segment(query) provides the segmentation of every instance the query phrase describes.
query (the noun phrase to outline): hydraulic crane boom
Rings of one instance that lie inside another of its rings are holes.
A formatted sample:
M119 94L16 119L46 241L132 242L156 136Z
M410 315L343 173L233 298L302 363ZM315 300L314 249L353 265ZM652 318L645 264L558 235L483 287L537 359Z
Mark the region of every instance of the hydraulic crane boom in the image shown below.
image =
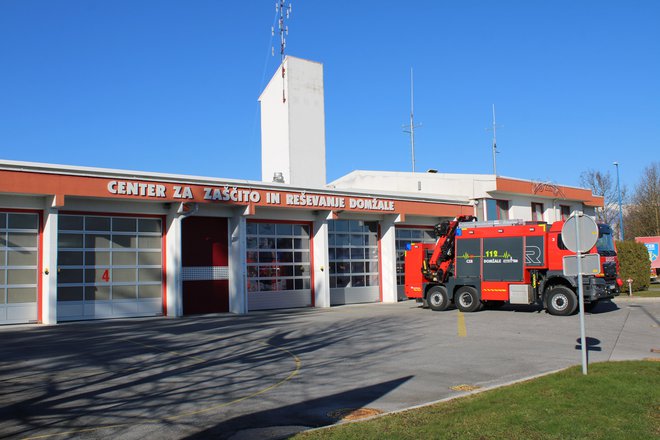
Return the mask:
M456 230L460 223L475 221L475 216L458 216L453 220L447 220L442 222L435 226L435 232L438 237L433 253L427 265L425 260L423 264L422 271L425 278L429 281L433 281L442 283L446 281L450 269L454 260L454 246Z

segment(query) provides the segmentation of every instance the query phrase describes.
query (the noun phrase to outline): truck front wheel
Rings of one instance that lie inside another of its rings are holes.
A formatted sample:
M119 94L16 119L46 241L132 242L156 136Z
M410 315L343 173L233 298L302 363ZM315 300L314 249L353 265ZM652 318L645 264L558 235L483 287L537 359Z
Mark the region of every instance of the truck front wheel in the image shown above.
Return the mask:
M447 289L443 286L434 286L429 289L427 296L427 301L430 308L434 311L442 311L446 310L449 304L449 301L447 293Z
M566 286L556 286L549 291L546 302L547 309L550 314L558 316L568 316L574 313L577 307L577 298L574 292Z
M477 291L474 287L470 286L463 286L456 291L455 297L455 301L456 305L460 311L465 312L474 312L478 311L482 308L482 304L479 298Z

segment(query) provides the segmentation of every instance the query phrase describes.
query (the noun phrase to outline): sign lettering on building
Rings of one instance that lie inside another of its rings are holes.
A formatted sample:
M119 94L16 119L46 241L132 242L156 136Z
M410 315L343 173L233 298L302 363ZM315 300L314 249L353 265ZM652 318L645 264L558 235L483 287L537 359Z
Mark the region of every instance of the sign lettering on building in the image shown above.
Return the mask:
M112 180L107 183L107 191L114 196L127 196L151 199L195 201L204 201L210 203L245 204L254 204L268 206L276 206L310 208L343 209L362 211L395 212L395 201L377 198L358 197L300 192L274 191L262 190L232 186L224 186L216 187L192 185L173 185L132 181Z

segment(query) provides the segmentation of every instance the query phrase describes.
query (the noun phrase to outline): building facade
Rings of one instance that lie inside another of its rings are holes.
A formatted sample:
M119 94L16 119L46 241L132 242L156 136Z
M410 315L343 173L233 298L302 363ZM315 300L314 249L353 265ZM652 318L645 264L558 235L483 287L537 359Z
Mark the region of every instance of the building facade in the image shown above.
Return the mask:
M475 215L481 220L521 219L527 221L543 221L551 223L557 221L564 220L574 212L578 211L591 216L595 216L595 208L603 206L603 197L594 196L589 189L485 174L443 174L435 172L419 173L368 171L356 170L329 184L329 187L338 189L345 188L378 191L384 194L427 195L431 194L457 200L464 200L475 206Z
M474 212L470 203L433 197L379 196L359 191L298 188L287 185L182 176L4 161L0 163L0 318L1 323L56 322L85 319L226 312L242 314L252 310L297 307L322 307L359 302L397 301L397 228L429 229L441 219Z

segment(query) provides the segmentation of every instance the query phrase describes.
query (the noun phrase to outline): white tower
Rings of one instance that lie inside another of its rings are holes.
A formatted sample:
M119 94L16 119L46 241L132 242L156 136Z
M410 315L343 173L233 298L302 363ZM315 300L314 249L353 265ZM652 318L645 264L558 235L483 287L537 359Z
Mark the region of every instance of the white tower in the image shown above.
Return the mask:
M262 180L267 182L280 181L294 186L311 187L324 187L326 182L324 107L323 64L289 56L286 56L282 64L262 93L259 98L261 110L262 164Z

